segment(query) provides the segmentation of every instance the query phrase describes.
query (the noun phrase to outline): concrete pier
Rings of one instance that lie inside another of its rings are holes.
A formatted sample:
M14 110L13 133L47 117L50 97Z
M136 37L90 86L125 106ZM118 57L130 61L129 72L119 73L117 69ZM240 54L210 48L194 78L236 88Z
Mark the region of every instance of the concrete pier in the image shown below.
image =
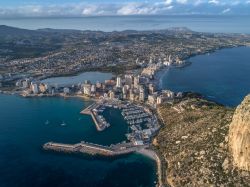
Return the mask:
M97 104L95 103L92 104L80 112L82 114L90 115L92 108Z

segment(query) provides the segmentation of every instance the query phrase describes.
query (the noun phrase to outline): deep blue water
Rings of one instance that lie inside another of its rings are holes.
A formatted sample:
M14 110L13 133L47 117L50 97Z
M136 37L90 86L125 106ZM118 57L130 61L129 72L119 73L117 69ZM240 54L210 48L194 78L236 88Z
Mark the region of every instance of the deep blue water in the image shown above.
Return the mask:
M5 25L29 29L51 28L58 29L67 29L88 30L115 31L128 30L142 30L165 29L171 27L187 27L195 31L208 32L240 33L250 33L250 16L221 16L203 15L175 16L164 15L160 16L105 16L73 18L16 18L0 19L0 25Z
M163 88L168 89L175 91L191 91L198 92L204 95L208 98L215 101L228 106L235 106L239 104L243 99L246 95L250 93L250 47L237 47L239 48L223 49L215 52L209 55L201 55L190 58L189 61L193 63L188 66L181 68L171 68L166 71L163 76L161 82Z
M97 132L95 126L90 117L79 113L84 107L88 106L92 102L79 99L47 98L22 98L17 96L3 95L0 94L0 185L2 187L100 187L111 187L115 186L128 187L136 187L140 186L145 187L152 187L156 178L156 169L155 162L143 156L135 154L114 159L109 159L92 157L81 155L70 155L59 153L46 152L41 149L41 146L48 141L54 141L66 143L76 143L82 140L107 145L125 140L124 134L127 130L127 125L118 114L116 110L108 110L109 114L117 116L111 121L111 127L103 132ZM65 126L59 125L64 121L67 125ZM46 120L49 120L50 124L45 124Z

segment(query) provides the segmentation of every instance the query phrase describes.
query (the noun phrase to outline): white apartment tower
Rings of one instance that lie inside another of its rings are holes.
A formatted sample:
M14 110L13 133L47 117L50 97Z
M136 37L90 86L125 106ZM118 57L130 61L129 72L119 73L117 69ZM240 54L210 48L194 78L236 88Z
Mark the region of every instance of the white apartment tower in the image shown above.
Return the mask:
M134 78L134 87L137 88L138 88L139 82L139 76L135 77Z
M119 76L117 77L116 86L117 88L121 88L122 84L121 86L121 77Z
M84 84L83 89L83 93L86 95L91 95L91 85L89 84Z
M144 88L140 88L139 96L139 100L143 102L145 101L145 92Z
M37 84L33 84L33 82L31 85L31 89L34 94L38 94L39 91L38 86Z

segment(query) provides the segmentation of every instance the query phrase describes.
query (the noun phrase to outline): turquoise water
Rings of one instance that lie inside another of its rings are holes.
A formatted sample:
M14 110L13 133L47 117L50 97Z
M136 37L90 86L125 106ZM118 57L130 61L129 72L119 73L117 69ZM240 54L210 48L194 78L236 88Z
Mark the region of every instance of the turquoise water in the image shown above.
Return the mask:
M134 154L114 159L91 157L84 155L69 155L61 153L46 152L41 149L41 146L48 141L54 141L66 143L76 143L83 140L106 145L119 142L124 140L127 129L125 122L120 119L116 109L107 111L112 115L118 116L111 121L111 127L102 133L96 131L95 126L90 117L79 113L84 108L92 103L89 101L84 101L80 99L46 98L23 98L16 96L4 95L0 95L0 148L1 152L0 157L0 187L42 187L99 187L126 186L136 187L140 186L147 187L152 187L156 178L156 167L154 161L140 155ZM66 126L61 126L62 121L66 123ZM44 124L48 120L50 124Z
M209 55L201 55L193 57L188 60L192 62L192 64L183 68L171 68L167 70L164 74L162 78L161 83L162 88L169 89L175 91L191 91L198 92L204 95L208 98L228 106L235 106L239 104L248 93L250 93L250 47L238 47L240 48L223 49Z
M61 77L50 77L52 78L45 79L41 82L46 83L53 85L70 85L75 84L82 83L86 80L88 80L92 82L92 83L96 83L97 81L102 82L109 79L113 77L112 73L93 72L85 72L75 76Z
M175 16L163 15L161 16L102 16L92 17L70 18L16 18L0 19L0 25L5 25L29 29L49 28L60 29L67 29L88 30L115 31L128 30L146 30L165 29L171 27L187 27L195 31L208 32L240 33L250 33L250 16L221 16L203 15Z

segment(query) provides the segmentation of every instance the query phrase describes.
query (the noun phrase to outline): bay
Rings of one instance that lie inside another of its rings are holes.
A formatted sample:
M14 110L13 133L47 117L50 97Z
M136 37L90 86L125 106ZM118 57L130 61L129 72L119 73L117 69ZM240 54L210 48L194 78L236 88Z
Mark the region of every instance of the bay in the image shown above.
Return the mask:
M163 74L160 82L163 89L169 89L175 91L190 91L197 92L203 94L207 98L228 106L234 107L238 105L243 99L246 95L250 93L250 47L237 47L239 48L222 49L210 54L200 55L188 59L192 64L181 68L170 68Z
M101 158L82 155L69 155L61 153L46 152L42 149L42 145L49 141L53 141L67 143L76 143L83 140L104 145L108 145L126 140L124 135L127 130L126 124L120 117L116 110L108 112L117 116L111 122L111 127L103 132L97 132L94 124L90 116L80 114L81 109L91 104L93 102L75 98L65 99L56 97L54 98L22 98L18 96L4 95L0 95L0 169L0 186L3 187L67 187L80 187L84 186L93 187L130 186L135 187L139 186L148 187L152 187L156 179L156 166L155 162L141 155L133 154L117 158ZM60 126L63 121L67 126ZM45 124L48 119L49 123Z

